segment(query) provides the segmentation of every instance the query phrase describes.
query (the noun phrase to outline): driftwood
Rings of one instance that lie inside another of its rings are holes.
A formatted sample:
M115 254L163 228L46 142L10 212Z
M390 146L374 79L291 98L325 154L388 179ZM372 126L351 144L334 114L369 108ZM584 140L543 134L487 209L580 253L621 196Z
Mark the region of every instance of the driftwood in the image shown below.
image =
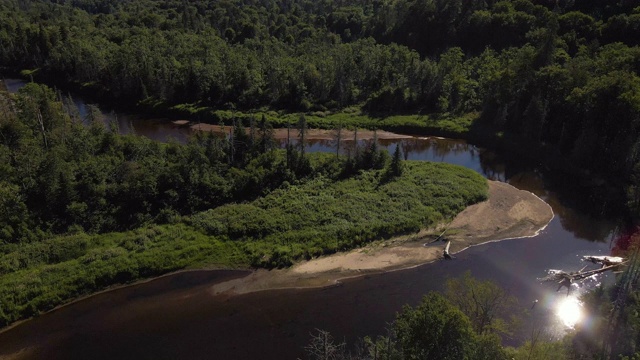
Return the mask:
M547 282L557 282L559 285L557 291L558 291L563 287L567 287L568 295L571 289L571 284L579 282L591 276L611 270L613 270L624 264L626 262L622 262L611 265L605 266L599 269L584 271L586 266L581 269L580 271L567 273L567 272L560 270L549 270L549 275L543 278L538 278L538 281Z
M427 243L424 245L436 243L437 242L441 240L445 241L446 239L443 238L443 236L448 229L445 229L438 237L428 243Z
M454 258L450 255L449 251L450 245L451 245L451 241L448 241L446 245L443 253L444 259L448 260L452 260Z
M614 265L619 265L625 262L625 259L621 257L603 256L583 256L583 261L590 261L596 264L602 264L602 267Z

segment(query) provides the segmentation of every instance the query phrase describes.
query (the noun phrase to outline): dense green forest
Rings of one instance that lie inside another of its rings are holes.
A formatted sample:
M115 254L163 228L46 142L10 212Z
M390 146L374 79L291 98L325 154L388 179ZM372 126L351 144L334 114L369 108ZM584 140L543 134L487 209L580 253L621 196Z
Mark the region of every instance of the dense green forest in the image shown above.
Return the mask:
M352 108L379 119L392 114L440 114L445 117L478 112L481 116L469 129L515 140L525 148L543 148L550 158L564 158L570 164L605 177L622 189L632 210L640 207L640 78L640 5L633 1L517 0L418 0L412 1L348 0L340 1L280 0L190 1L166 0L126 1L122 0L4 0L0 5L0 66L58 85L68 84L104 99L196 116L205 121L217 122L211 111L271 109L324 115Z

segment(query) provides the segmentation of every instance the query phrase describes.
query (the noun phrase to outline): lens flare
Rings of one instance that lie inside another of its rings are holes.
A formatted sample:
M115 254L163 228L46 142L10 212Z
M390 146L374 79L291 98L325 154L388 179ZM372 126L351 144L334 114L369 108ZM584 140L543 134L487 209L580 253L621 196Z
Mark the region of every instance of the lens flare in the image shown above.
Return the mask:
M565 326L572 328L582 320L583 316L583 312L582 305L577 298L573 297L567 297L567 298L560 300L558 304L556 309L556 313Z

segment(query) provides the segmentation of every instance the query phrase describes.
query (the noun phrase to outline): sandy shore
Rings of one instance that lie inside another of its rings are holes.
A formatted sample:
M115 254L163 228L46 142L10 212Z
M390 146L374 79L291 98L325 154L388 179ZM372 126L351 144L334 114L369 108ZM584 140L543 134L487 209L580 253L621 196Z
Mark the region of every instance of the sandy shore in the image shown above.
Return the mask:
M550 222L553 217L553 212L550 206L530 192L519 190L505 183L489 181L489 197L487 201L470 206L449 223L441 225L437 228L424 230L417 234L372 243L362 248L295 264L291 268L280 270L258 270L246 277L217 284L210 289L211 293L232 295L274 289L330 286L342 279L368 274L403 269L413 267L441 259L445 245L444 241L432 242L446 229L443 237L451 241L450 253L459 252L470 246L499 240L534 236Z
M228 134L232 131L233 127L208 124L192 124L185 120L172 121L175 125L187 127L195 131L207 131L220 134L224 133ZM308 129L306 135L306 139L311 140L335 140L337 135L335 130L314 129ZM275 139L287 139L288 135L292 139L298 139L298 129L292 128L287 136L287 128L275 128L273 134ZM381 130L376 130L375 135L380 139L399 139L412 138L414 136L398 134ZM358 129L357 134L358 140L369 140L374 138L374 131L370 130ZM353 130L342 129L340 136L343 141L353 140L355 135Z

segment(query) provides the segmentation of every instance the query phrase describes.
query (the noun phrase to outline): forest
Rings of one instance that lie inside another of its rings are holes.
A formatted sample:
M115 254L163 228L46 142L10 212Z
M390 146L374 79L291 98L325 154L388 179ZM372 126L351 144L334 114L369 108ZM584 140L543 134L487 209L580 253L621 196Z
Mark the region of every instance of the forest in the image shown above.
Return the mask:
M0 93L0 327L39 314L69 300L118 284L204 264L225 267L286 267L297 261L356 247L373 240L411 232L449 218L487 196L486 181L476 173L455 166L402 161L398 148L392 156L379 149L374 141L343 156L304 153L305 131L310 126L337 129L357 126L414 132L431 131L506 147L583 177L606 180L629 218L639 219L640 207L640 4L632 0L335 0L139 0L1 0L0 11L0 72L51 85L29 84L17 94ZM430 293L421 305L400 311L391 336L365 340L366 350L392 358L514 358L540 359L638 357L638 276L637 262L615 288L598 290L586 300L593 312L616 320L601 324L597 336L578 334L562 343L529 342L519 349L503 349L496 328L477 326L463 305ZM116 123L105 125L94 107L83 119L67 95L70 90L124 108L235 127L232 138L199 133L186 144L154 142L140 137L119 135ZM455 323L447 338L460 341L438 354L428 351L432 339L420 338L421 318L437 324ZM293 135L282 150L273 141L273 127L289 125ZM465 278L467 285L499 293L492 285Z
M346 110L359 112L373 119L366 126L383 128L385 117L400 114L426 114L445 119L476 113L465 131L516 144L514 148L534 148L533 154L547 154L546 160L564 158L561 168L578 168L590 176L604 177L619 190L619 195L635 215L640 204L640 78L640 5L633 1L517 0L418 0L410 1L354 0L333 1L285 0L188 1L168 0L127 1L123 0L4 0L0 5L0 66L30 78L72 88L125 105L218 123L217 111L275 110L286 113L300 112L323 117ZM327 128L339 124L324 121Z

